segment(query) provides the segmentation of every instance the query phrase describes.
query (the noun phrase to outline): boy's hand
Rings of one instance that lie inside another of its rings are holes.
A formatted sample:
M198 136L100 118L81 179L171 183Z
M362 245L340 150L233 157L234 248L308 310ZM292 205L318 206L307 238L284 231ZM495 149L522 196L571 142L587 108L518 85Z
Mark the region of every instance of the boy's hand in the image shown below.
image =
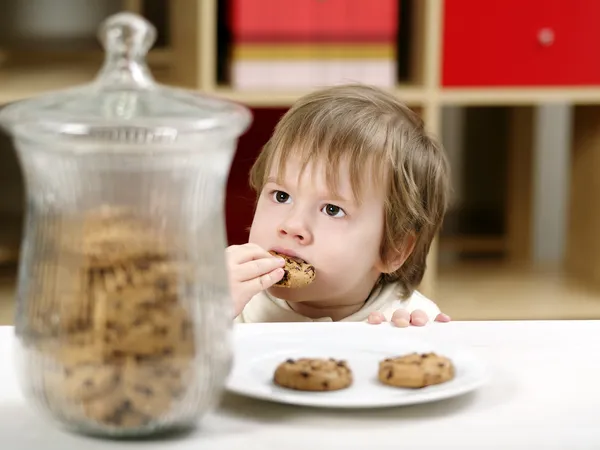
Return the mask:
M283 267L286 262L281 258L275 257L257 245L249 243L242 245L235 245L231 246L226 249L226 257L230 290L234 303L235 317L237 317L254 295L270 287L282 279L284 275Z
M411 325L416 326L425 326L429 320L425 312L420 310L416 310L410 313L405 309L397 309L392 316L391 321L395 326L402 327L407 327ZM380 324L387 321L381 312L371 312L368 318L368 323L373 324ZM450 322L451 318L447 314L439 313L435 320L437 322Z

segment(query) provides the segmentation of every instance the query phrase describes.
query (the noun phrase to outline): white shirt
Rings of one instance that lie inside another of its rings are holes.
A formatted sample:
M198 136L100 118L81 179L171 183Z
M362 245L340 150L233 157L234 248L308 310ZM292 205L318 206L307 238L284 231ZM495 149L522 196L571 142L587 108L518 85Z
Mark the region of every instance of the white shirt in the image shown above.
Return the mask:
M425 312L430 321L434 321L437 316L441 311L434 302L415 290L409 298L403 300L399 293L399 286L396 282L376 287L361 309L340 321L355 322L367 321L369 314L376 311L383 313L387 321L391 320L394 311L402 308L411 313L416 310L421 310ZM302 315L292 310L286 301L272 296L263 291L252 298L241 313L236 317L235 322L242 323L287 322L332 322L331 317L324 317L313 319Z

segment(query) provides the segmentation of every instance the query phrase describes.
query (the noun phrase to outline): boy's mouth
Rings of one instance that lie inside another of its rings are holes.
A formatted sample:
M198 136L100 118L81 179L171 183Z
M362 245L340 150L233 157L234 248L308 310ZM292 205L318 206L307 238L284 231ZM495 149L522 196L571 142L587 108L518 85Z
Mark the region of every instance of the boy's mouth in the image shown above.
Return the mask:
M304 258L292 250L280 247L275 247L270 250L279 254L285 255L290 257L299 259L306 263L308 263L308 261Z

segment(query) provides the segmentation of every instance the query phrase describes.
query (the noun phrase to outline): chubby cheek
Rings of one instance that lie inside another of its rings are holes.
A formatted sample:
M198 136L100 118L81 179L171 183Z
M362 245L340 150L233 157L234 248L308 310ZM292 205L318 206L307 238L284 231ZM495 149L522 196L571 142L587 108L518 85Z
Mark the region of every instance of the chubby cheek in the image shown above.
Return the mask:
M269 245L269 242L276 233L276 227L277 220L268 204L266 204L267 200L262 197L258 201L250 231L249 238L249 242L264 247Z
M315 259L322 281L342 287L349 286L362 281L364 277L371 273L378 260L379 241L368 234L354 233L350 230L340 231L329 233L322 239Z

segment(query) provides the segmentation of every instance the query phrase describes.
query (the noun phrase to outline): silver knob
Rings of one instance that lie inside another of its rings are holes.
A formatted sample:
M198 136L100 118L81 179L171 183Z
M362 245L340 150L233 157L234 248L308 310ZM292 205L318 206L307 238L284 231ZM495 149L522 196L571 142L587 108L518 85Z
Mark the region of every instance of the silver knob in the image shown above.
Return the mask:
M554 31L550 28L543 28L539 30L538 35L538 41L542 46L546 47L550 46L554 43L555 39L555 35Z

